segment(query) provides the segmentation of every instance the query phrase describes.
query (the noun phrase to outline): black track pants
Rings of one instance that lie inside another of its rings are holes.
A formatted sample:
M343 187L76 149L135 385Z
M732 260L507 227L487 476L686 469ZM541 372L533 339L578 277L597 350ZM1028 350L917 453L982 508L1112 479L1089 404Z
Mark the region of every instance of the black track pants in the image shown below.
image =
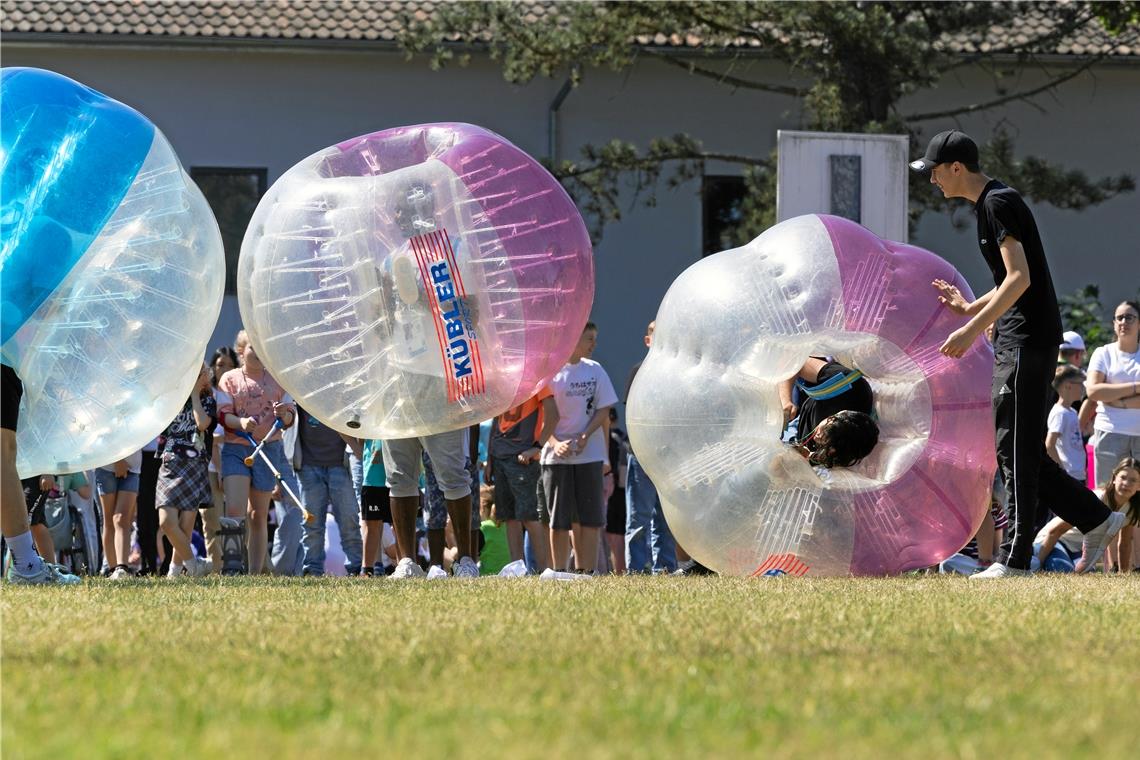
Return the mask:
M1021 346L996 353L992 390L992 399L995 418L997 456L1007 491L1010 528L998 554L998 560L1018 569L1029 569L1038 510L1048 509L1083 532L1088 532L1108 518L1110 510L1084 485L1071 477L1048 456L1045 446L1046 426L1052 380L1056 366L1056 349Z

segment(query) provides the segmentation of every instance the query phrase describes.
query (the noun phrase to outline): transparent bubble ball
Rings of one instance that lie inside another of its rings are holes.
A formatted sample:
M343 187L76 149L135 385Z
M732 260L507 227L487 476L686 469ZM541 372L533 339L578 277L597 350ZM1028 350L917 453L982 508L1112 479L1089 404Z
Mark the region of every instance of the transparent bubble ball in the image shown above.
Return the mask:
M881 239L856 223L832 216L806 215L779 223L745 246L713 255L686 269L671 286L660 306L652 346L636 377L628 400L627 421L634 453L660 492L666 518L678 541L694 557L715 570L731 575L885 575L933 565L958 551L975 534L987 510L996 462L990 395L993 351L981 338L962 359L949 359L937 350L949 334L966 322L939 303L930 282L941 277L972 298L965 280L948 263L926 250ZM783 421L777 383L794 375L811 355L828 356L863 371L874 391L881 440L871 455L853 468L816 469L780 439Z
M139 112L59 74L38 69L7 68L0 75L2 197L0 267L2 288L3 362L16 370L24 386L17 435L20 476L72 472L113 462L141 448L170 422L189 396L222 303L225 269L221 236L211 210L160 131Z
M465 124L431 124L383 130L319 151L285 172L260 202L243 242L238 279L241 314L257 353L274 377L316 417L341 432L372 438L404 438L455 429L492 417L532 396L568 359L588 318L594 291L592 248L583 219L560 184L532 158L492 131Z

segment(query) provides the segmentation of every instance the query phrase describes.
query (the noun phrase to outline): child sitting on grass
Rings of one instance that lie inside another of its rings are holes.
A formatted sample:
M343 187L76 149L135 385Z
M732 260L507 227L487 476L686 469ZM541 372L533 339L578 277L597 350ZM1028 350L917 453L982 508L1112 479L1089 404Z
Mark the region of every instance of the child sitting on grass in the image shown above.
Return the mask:
M1083 536L1073 525L1056 516L1042 528L1035 540L1035 554L1043 570L1057 572L1077 572ZM1118 463L1105 483L1094 492L1111 511L1127 511L1129 517L1134 524L1138 516L1138 505L1132 503L1140 488L1140 461L1132 458L1125 458ZM1119 539L1106 555L1105 566L1108 570L1115 564L1125 572L1131 572L1132 563L1131 530L1125 535L1122 529Z

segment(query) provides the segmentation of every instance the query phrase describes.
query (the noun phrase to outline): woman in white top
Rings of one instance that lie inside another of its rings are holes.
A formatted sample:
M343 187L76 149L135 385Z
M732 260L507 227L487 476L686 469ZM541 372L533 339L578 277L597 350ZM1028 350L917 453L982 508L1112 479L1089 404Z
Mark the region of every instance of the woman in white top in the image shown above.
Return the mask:
M1124 301L1114 309L1113 324L1116 341L1098 348L1092 353L1086 385L1089 400L1097 402L1093 440L1096 468L1096 482L1101 482L1113 466L1125 457L1140 458L1140 354L1138 350L1138 335L1140 331L1140 304L1134 301Z

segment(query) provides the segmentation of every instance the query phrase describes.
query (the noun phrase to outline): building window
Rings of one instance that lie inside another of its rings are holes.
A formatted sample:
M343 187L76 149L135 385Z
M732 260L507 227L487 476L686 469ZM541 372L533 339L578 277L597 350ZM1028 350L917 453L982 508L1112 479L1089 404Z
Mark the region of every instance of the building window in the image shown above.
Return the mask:
M736 246L732 236L742 217L741 205L745 195L745 184L742 176L704 176L702 184L702 211L703 219L702 256L707 256Z
M241 245L249 222L257 205L267 188L267 168L238 168L192 167L190 173L207 200L218 222L225 250L226 266L225 294L236 295L236 277Z

